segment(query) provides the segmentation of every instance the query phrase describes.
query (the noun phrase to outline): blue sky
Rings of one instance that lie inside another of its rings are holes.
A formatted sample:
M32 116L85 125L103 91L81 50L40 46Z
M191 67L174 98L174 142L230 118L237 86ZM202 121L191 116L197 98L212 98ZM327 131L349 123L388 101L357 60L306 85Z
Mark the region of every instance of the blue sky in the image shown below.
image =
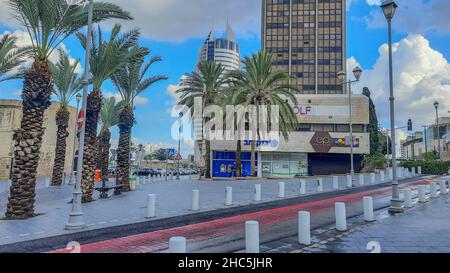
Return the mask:
M153 7L148 7L148 2L141 0L132 0L129 6L136 18L134 23L125 23L126 27L139 25L143 31L142 45L152 49L152 54L161 56L164 60L154 66L150 74L163 74L168 76L169 80L154 85L142 95L142 103L137 106L136 115L137 123L132 136L142 143L176 144L170 134L172 125L175 121L168 112L174 100L167 90L170 85L176 85L181 75L193 70L198 57L198 52L209 29L214 28L215 36L221 36L226 27L225 23L228 18L234 28L241 47L241 56L250 55L260 49L260 13L258 0L192 0L188 1L194 8L185 7L186 0L154 0ZM406 84L400 80L396 85L399 90L398 124L402 125L403 119L414 118L417 131L423 123L432 122L432 115L420 115L419 110L426 114L430 113L429 105L433 99L439 99L444 107L450 110L450 77L446 73L450 66L447 61L450 57L450 28L446 22L447 17L441 18L442 11L435 8L440 3L445 3L443 9L449 10L447 0L398 0L400 7L394 22L394 41L399 42L398 51L397 76L402 79L408 79ZM387 87L384 79L376 80L386 74L383 55L378 49L387 41L386 21L380 19L381 14L378 6L372 4L378 0L352 0L348 10L348 50L349 66L359 64L365 71L361 85L356 88L360 91L364 85L371 89L379 112L381 122L387 127ZM6 83L0 83L0 98L20 99L21 81L11 81ZM15 32L18 28L2 6L0 14L0 34L6 31ZM63 42L73 58L83 58L84 53L77 40L72 37ZM420 10L431 10L434 20L420 18ZM108 94L116 92L110 82L103 85L103 91ZM124 0L112 0L125 8ZM418 57L413 60L407 60L409 55ZM191 149L186 147L182 150L186 153ZM117 138L117 129L113 137ZM411 69L412 64L417 67ZM438 67L433 69L435 63Z

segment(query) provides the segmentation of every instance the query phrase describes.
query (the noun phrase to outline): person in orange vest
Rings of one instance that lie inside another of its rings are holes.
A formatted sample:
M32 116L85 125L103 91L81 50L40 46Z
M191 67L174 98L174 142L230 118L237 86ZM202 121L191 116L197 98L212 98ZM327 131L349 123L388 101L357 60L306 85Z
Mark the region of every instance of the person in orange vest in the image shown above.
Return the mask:
M97 183L101 181L101 172L98 168L96 171L95 169L95 183Z

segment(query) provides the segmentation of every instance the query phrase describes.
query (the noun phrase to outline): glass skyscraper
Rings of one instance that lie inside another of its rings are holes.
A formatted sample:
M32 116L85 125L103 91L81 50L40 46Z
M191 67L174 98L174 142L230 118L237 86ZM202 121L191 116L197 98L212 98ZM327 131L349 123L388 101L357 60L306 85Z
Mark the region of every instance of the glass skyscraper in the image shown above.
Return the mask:
M346 70L346 20L345 16L346 8L346 0L262 0L262 48L267 51L273 53L274 59L273 64L274 68L283 70L295 77L290 84L298 87L303 94L344 94L343 86L337 80L336 73L341 70Z

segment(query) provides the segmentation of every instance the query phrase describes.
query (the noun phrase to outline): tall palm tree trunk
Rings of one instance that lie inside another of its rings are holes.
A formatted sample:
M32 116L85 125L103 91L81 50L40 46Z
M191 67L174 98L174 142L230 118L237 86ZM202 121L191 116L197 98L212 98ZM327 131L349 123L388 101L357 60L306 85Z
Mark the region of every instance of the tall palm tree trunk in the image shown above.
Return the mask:
M134 116L131 108L126 106L121 112L119 118L119 126L120 132L118 149L117 154L117 185L124 185L123 190L128 192L130 189L129 179L130 169L130 163L131 141L131 130L134 123Z
M66 140L69 135L68 130L69 121L70 117L70 113L66 107L60 107L56 114L57 136L57 140L55 150L55 156L53 168L52 179L52 186L61 186L63 183L63 176L65 164L66 154Z
M256 176L256 167L255 169L256 161L256 140L254 140L252 141L251 150L251 176L254 177Z
M211 177L211 144L210 140L206 139L205 142L205 147L206 151L205 156L205 162L206 172L205 177L206 179L210 179Z
M242 144L241 140L239 140L237 141L236 158L236 176L238 177L242 177Z
M45 129L43 127L44 111L51 105L50 98L53 88L52 75L47 61L43 60L36 60L31 69L25 72L24 79L24 86L22 95L23 117L22 115L21 127L14 132L15 148L14 161L12 168L12 184L10 188L10 194L6 212L6 219L26 219L34 216L35 190L37 169L39 160L40 150Z
M108 171L109 163L109 153L111 145L110 144L111 133L109 129L104 129L101 133L99 137L99 147L98 160L98 164L97 168L101 170L101 173L102 179L108 180L109 174L109 169Z
M99 116L101 110L102 104L102 96L100 90L93 90L88 96L87 102L86 121L86 128L84 150L83 165L82 180L81 187L83 195L82 196L82 202L85 203L92 202L92 196L94 188L94 182L98 148L96 144L97 144L97 127Z

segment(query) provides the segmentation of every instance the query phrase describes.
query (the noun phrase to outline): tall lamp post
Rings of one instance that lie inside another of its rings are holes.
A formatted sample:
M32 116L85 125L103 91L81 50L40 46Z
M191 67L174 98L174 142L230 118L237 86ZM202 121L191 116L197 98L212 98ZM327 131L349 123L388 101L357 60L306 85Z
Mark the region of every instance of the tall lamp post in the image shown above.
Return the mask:
M66 230L77 230L85 228L85 226L81 204L81 199L82 195L81 186L82 175L84 154L84 148L86 125L86 117L81 127L79 146L79 150L77 166L77 176L76 183L74 188L73 195L72 208L69 217L69 219L65 227ZM89 70L90 58L91 43L93 23L93 0L89 0L88 15L88 26L86 46L85 61L85 67L83 79L82 81L83 85L83 94L82 107L84 115L86 115L87 103L88 90L88 86L90 81L90 74Z
M76 119L75 125L74 140L73 149L72 160L72 164L74 163L76 151L76 147L78 127L78 117ZM82 101L82 96L79 92L76 96L77 106L77 116L78 116L79 110L79 106L81 99ZM73 176L73 170L70 176L69 185L74 185L72 184ZM72 168L73 169L73 166Z
M180 148L181 150L181 142L182 128L183 121L182 123L183 114L181 111L179 114L178 124L179 126L178 144L177 164L177 180L180 180L180 161L181 153Z
M337 73L338 80L342 83L344 87L348 84L349 88L349 121L350 139L351 160L350 158L351 166L351 171L350 171L352 178L353 178L355 174L354 165L354 147L353 126L353 122L352 115L353 117L352 96L352 84L358 82L359 82L360 79L362 74L362 69L358 67L356 67L353 71L354 77L355 75L356 80L354 80L346 81L346 73L345 71L341 71Z
M436 112L436 124L437 128L438 146L438 150L439 158L441 155L441 139L440 132L439 115L438 111L439 107L439 102L437 101L435 101L434 105Z
M389 69L390 91L390 108L391 130L392 164L393 171L392 192L391 207L389 208L389 212L394 213L401 213L404 211L403 207L403 203L400 197L397 174L397 167L396 144L396 139L395 116L395 99L394 95L393 72L392 42L392 20L398 7L398 5L392 0L385 0L381 5L381 9L382 9L387 21L388 25L388 33L389 55Z

